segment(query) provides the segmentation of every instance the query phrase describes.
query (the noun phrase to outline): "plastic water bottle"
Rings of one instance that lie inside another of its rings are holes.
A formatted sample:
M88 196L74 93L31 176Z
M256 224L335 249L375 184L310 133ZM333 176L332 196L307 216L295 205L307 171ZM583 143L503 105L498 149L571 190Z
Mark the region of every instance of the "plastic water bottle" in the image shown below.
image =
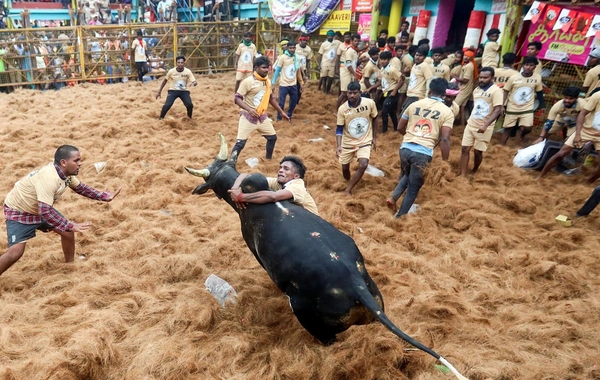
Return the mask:
M217 276L212 274L205 280L205 286L208 291L215 297L222 307L225 307L225 303L228 301L232 303L236 303L237 294L233 287L229 283Z
M365 172L366 173L372 176L377 177L384 177L385 175L383 171L369 164Z
M420 206L417 204L413 204L410 209L409 208L408 214L415 214L420 210Z

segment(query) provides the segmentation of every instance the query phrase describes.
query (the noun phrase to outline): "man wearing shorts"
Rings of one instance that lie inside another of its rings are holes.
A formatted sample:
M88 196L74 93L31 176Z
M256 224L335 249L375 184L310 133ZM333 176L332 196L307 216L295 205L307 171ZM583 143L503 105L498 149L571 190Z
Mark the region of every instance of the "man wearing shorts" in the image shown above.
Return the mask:
M256 46L251 41L252 34L249 32L244 33L242 43L237 47L234 67L236 71L236 83L234 92L237 92L240 82L244 79L252 75L253 69L253 62L257 52Z
M464 51L462 67L459 75L452 75L450 76L459 83L459 94L456 99L456 103L460 106L460 125L466 125L466 119L467 105L472 97L472 93L475 86L475 81L479 78L477 65L474 60L475 56L475 52L471 50Z
M468 168L470 152L471 148L474 147L474 166L471 174L476 173L482 162L483 158L483 152L486 151L494 130L493 125L502 112L503 104L503 91L493 83L494 71L493 67L483 67L479 74L479 85L473 92L474 107L463 133L461 156L461 175L466 177Z
M357 80L356 68L358 64L358 45L360 42L360 35L356 34L351 36L351 43L343 51L340 56L340 95L338 98L336 105L338 109L343 103L347 101L347 96L346 92L349 84L352 82Z
M313 60L313 53L311 48L308 43L310 37L306 34L302 34L302 35L298 40L299 43L296 46L295 54L297 58L300 63L300 69L304 84L305 82L306 84L310 77L311 63L312 58ZM299 83L297 84L298 90L298 100L300 101L302 94L300 88L301 84Z
M170 109L177 98L181 99L187 110L187 118L192 119L193 105L188 87L193 87L197 85L197 83L193 74L190 70L185 67L185 57L179 55L176 59L176 67L168 71L156 95L156 99L161 98L161 92L168 81L170 84L166 101L161 111L159 118L162 120Z
M600 151L600 92L597 92L587 99L587 103L577 117L575 133L570 136L559 151L549 159L539 175L538 178L542 177L559 163L570 154L574 147L579 147L588 142L593 142L596 151ZM591 175L588 179L588 184L600 177L600 162L597 162L595 167Z
M550 110L548 117L538 139L533 143L535 144L541 142L549 136L562 131L563 140L569 137L575 132L576 120L579 113L586 106L586 99L578 99L580 88L576 86L570 86L564 89L562 93L564 98L560 101L555 103Z
M269 58L265 56L261 56L254 60L254 72L252 76L247 78L242 81L235 95L235 104L241 108L236 141L231 153L230 160L235 162L238 158L252 132L257 131L266 138L266 158L271 160L277 138L273 125L266 111L270 103L282 116L286 120L290 120L274 98L268 76L269 69L271 65Z
M335 33L333 30L328 30L326 40L320 46L318 53L320 56L320 80L318 90L322 89L324 93L328 94L331 92L331 88L335 74L336 55L341 41L334 39Z
M351 191L356 184L362 177L369 163L371 147L376 148L376 127L377 109L374 101L370 99L361 97L361 91L359 82L351 82L347 88L348 101L341 105L338 110L337 117L337 124L336 137L337 145L336 154L342 167L343 176L348 182L345 192L346 196L351 196ZM358 160L358 167L352 178L350 175L350 163L355 155Z
M430 83L429 97L413 103L405 110L399 123L399 131L404 137L399 151L401 167L401 177L398 184L386 202L389 209L396 210L396 202L406 190L405 197L399 210L395 215L396 219L407 214L414 202L424 182L424 171L431 161L435 147L439 142L442 153L442 160L447 161L449 157L450 147L450 135L454 122L454 116L449 108L444 103L444 95L447 88L447 81L443 78L433 78Z
M521 73L514 74L506 83L504 87L504 103L506 107L505 117L503 126L504 130L501 139L501 145L506 145L511 133L511 129L516 127L517 123L523 128L520 139L524 140L525 136L532 131L534 118L534 106L535 94L539 102L541 110L545 108L541 75L533 73L539 61L534 57L528 56L523 59L523 69Z
M5 198L4 207L8 240L8 248L4 255L0 256L0 275L22 257L27 241L34 237L37 229L43 232L54 232L60 235L65 262L74 262L75 246L75 232L81 232L90 228L92 222L76 223L68 220L52 206L69 187L79 194L91 199L107 202L111 201L120 193L120 188L113 193L109 192L100 192L80 182L77 177L81 163L81 154L75 146L63 145L56 150L54 157L54 162L32 172L17 182Z

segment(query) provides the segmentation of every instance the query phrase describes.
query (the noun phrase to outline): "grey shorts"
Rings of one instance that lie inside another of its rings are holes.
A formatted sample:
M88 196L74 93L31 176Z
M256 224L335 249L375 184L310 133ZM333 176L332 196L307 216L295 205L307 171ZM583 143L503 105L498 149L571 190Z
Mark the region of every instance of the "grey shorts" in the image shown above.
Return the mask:
M50 231L54 228L45 221L39 224L24 224L10 220L6 220L6 223L8 247L17 244L27 241L36 236L36 229L46 233Z

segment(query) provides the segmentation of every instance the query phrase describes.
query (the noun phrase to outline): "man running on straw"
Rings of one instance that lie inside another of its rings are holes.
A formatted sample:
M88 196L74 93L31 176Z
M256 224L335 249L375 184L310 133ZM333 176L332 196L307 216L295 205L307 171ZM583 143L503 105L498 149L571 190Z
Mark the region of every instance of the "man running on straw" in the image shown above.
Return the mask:
M254 72L252 76L247 78L242 81L235 95L235 104L241 108L236 143L233 148L231 153L230 160L237 161L239 154L244 147L251 133L256 130L260 133L267 139L266 148L266 158L271 160L277 138L271 119L269 119L267 113L268 105L271 104L282 116L285 120L289 121L290 117L284 112L275 99L272 92L271 84L268 77L268 72L271 65L269 58L265 56L261 56L254 60Z

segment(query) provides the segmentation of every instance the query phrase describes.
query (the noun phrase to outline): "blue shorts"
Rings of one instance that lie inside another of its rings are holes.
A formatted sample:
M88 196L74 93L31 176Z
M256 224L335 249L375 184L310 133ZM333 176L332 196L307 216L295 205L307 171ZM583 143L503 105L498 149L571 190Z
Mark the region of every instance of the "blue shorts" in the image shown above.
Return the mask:
M10 220L6 220L7 235L8 243L8 247L11 247L13 245L25 242L30 239L36 236L36 230L39 230L43 232L47 232L51 231L54 227L50 225L45 221L39 224L25 224L17 222Z

